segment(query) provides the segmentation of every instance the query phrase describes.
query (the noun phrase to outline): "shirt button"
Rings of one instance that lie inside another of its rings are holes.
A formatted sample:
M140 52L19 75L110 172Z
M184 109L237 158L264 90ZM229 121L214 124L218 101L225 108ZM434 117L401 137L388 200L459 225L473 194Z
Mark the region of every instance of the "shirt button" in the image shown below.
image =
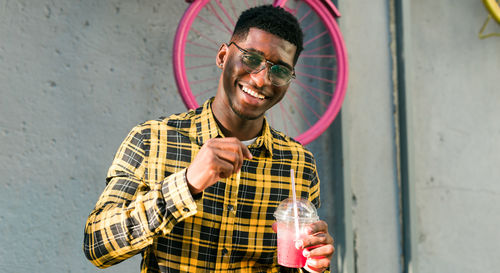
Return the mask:
M233 211L234 207L233 205L229 204L228 206L228 210L231 211Z
M190 209L186 207L182 209L184 210L183 211L187 213L188 211L189 213Z
M225 247L222 251L222 255L226 255L228 252L228 251Z

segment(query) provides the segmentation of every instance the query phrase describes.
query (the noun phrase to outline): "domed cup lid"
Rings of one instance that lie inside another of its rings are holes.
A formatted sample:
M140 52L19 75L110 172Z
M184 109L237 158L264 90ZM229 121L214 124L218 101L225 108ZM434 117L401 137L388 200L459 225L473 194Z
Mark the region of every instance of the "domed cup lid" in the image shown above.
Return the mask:
M308 200L303 198L297 198L297 209L299 220L299 222L314 222L319 220L315 206ZM274 217L275 217L277 221L286 222L290 222L294 221L294 217L293 198L287 198L281 202L274 213Z

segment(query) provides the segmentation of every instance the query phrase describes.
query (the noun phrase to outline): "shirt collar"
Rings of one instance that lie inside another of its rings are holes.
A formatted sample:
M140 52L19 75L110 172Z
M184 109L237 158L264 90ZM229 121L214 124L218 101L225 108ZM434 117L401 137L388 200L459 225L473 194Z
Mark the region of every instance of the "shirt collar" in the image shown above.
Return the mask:
M211 106L214 98L211 98L204 103L198 110L200 113L195 121L196 129L197 143L201 146L210 139L224 136L218 125L215 120L212 110ZM273 144L273 138L270 127L265 117L264 119L264 124L262 134L258 136L256 141L249 147L260 147L264 146L272 156Z

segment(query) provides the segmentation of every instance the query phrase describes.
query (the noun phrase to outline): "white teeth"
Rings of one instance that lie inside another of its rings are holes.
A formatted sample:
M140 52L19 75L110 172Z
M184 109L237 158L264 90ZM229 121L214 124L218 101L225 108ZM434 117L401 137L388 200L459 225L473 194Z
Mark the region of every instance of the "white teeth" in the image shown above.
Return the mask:
M242 89L244 92L256 98L261 99L261 100L265 98L266 97L262 95L244 86L243 85Z

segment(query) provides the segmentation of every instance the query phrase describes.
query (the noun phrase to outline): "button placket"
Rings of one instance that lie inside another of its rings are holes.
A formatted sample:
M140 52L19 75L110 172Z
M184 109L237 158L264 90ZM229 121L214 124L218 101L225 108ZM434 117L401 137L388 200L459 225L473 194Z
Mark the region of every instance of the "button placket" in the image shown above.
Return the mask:
M236 174L226 179L226 190L224 198L224 202L225 206L223 214L221 221L221 233L219 239L219 247L221 256L220 259L220 263L217 263L216 268L217 272L226 270L230 268L230 258L231 254L229 249L230 249L232 245L233 233L236 211L238 191L239 185L240 175L240 171Z

